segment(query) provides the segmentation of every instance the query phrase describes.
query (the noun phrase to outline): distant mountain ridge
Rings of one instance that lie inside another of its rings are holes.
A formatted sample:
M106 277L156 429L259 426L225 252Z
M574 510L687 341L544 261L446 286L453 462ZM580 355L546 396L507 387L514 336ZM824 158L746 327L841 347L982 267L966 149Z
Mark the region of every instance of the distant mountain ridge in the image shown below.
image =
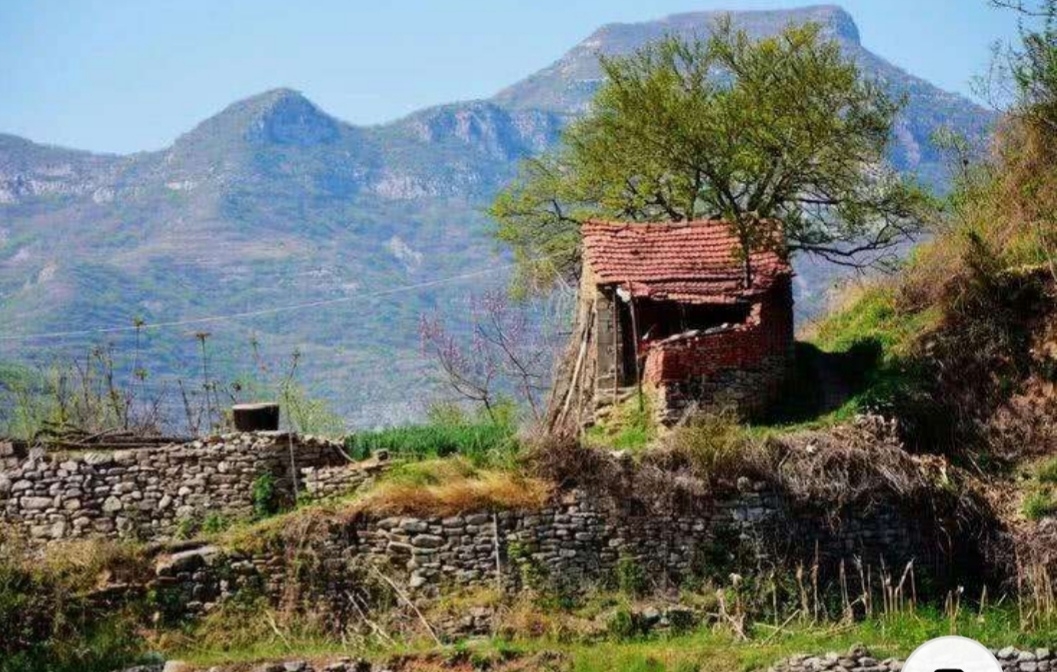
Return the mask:
M584 111L600 80L596 54L626 53L668 32L703 35L719 12L677 14L654 22L604 25L553 64L487 99L432 107L380 126L358 127L333 118L295 90L276 89L235 103L196 126L164 150L122 156L94 154L41 145L14 136L0 135L0 332L0 336L127 325L137 316L151 322L230 314L300 302L331 301L325 309L210 323L217 368L233 371L252 368L248 342L255 337L274 358L299 346L305 353L301 374L312 390L332 398L358 425L390 422L419 413L424 392L409 395L424 371L417 338L417 319L424 310L461 315L466 292L504 283L502 272L482 282L445 285L372 299L379 290L416 284L502 264L481 209L514 174L519 160L554 147L565 124ZM793 22L818 21L869 72L909 99L896 131L892 162L934 184L943 184L943 164L928 138L943 123L971 138L983 138L992 115L962 97L941 91L863 49L854 20L837 6L818 6L798 10L732 13L735 23L757 35L770 34ZM196 368L196 344L185 329L151 332L144 348L160 373L185 375ZM94 339L77 337L35 342L0 341L0 358L40 358L47 353L71 352ZM815 266L801 266L801 298L806 306L826 283ZM110 335L127 347L128 335Z

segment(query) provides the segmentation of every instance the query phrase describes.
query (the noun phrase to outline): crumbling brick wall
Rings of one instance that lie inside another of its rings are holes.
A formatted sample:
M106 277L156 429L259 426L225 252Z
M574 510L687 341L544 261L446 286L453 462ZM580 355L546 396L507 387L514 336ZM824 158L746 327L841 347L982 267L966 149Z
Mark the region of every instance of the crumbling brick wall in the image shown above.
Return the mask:
M791 364L793 343L793 325L791 287L787 279L778 283L754 305L746 322L726 329L665 343L654 344L647 353L643 375L644 383L658 389L660 419L667 422L675 421L692 405L711 409L730 407L746 415L754 415L766 409L778 396Z

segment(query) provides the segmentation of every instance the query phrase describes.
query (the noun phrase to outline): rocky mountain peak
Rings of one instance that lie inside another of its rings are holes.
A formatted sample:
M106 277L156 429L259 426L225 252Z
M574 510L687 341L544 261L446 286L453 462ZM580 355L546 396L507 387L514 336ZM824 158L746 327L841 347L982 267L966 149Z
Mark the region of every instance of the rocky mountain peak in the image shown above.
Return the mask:
M193 129L176 140L173 146L173 155L178 156L203 153L212 154L218 150L230 151L234 144L245 142L283 145L308 146L327 143L339 138L341 123L321 110L300 92L287 88L277 88L235 102L200 123Z
M837 5L815 5L796 9L741 11L716 10L675 14L653 21L606 24L595 31L547 68L499 92L494 99L498 103L518 108L533 108L575 113L583 113L602 76L598 61L600 55L625 55L667 35L676 35L686 38L706 38L721 17L729 17L736 28L742 29L755 38L775 35L787 26L812 22L820 24L826 36L834 38L855 52L862 51L858 26L850 14Z
M248 100L261 106L261 112L253 122L249 132L250 137L264 139L278 144L308 146L334 141L339 135L339 125L337 121L322 111L299 92L290 89L282 88L269 91Z

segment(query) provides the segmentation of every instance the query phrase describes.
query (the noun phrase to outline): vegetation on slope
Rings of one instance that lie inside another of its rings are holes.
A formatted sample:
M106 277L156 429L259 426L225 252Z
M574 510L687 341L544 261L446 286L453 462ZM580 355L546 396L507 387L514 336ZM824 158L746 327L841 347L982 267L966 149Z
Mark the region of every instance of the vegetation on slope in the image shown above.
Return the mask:
M142 552L134 546L95 542L77 542L51 547L43 558L32 555L13 537L0 530L0 672L109 672L138 658L145 647L138 630L149 618L153 606L144 595L107 594L100 590L109 582L142 581L144 569Z

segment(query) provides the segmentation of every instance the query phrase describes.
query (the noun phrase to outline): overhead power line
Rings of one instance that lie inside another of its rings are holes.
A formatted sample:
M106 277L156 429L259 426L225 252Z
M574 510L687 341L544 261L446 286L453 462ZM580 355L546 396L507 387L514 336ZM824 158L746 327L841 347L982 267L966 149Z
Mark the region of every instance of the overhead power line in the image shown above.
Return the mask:
M87 336L112 333L143 331L154 329L204 324L249 318L295 311L310 308L347 303L414 291L484 276L493 273L514 268L515 264L510 263L449 277L344 297L320 300L234 313L176 320L162 321L138 325L124 325L93 329L46 332L31 334L0 334L0 341L5 342Z

